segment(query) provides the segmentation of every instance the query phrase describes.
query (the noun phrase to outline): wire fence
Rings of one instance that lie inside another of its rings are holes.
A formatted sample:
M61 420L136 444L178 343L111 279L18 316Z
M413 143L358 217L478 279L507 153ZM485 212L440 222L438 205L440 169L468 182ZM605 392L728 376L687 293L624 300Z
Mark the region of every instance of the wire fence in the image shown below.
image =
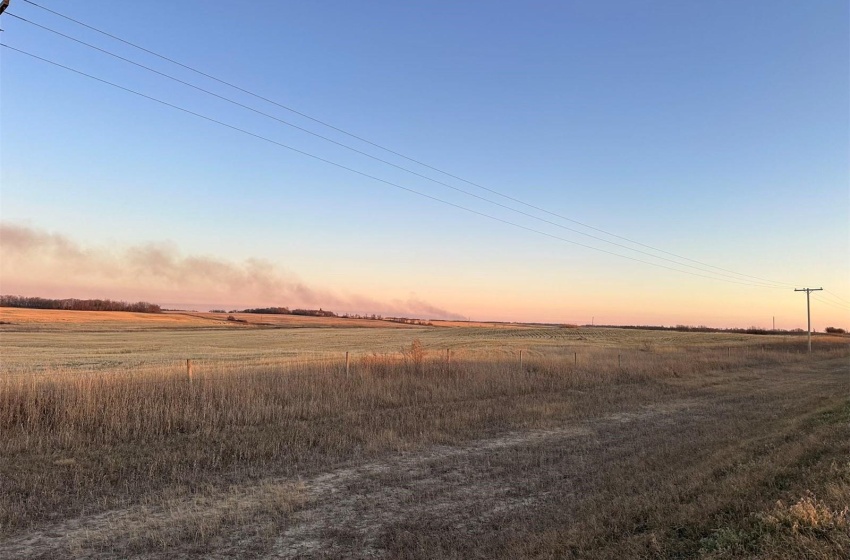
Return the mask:
M629 367L640 361L680 358L697 354L720 361L735 361L758 354L765 355L772 353L797 354L803 352L804 346L781 343L773 344L716 347L665 349L661 351L651 348L625 349L603 348L549 352L519 349L478 350L463 348L428 349L418 357L405 352L314 352L310 358L295 357L291 358L259 355L241 362L225 357L189 358L174 360L131 361L108 368L88 369L58 365L51 371L10 372L0 370L0 381L17 380L48 380L65 381L77 379L119 381L128 385L162 385L186 382L193 383L226 380L242 377L261 378L300 374L318 374L339 373L348 375L380 366L408 364L423 367L452 364L457 367L467 364L484 362L496 365L514 365L520 370L533 369L543 363L577 367L606 366ZM132 380L137 375L164 375L165 379L143 380ZM827 350L835 345L823 347Z

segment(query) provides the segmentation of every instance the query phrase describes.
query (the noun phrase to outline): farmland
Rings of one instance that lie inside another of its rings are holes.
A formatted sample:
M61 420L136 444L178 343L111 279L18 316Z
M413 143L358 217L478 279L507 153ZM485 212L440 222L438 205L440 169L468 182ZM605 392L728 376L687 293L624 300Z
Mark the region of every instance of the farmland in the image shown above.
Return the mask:
M358 355L397 353L417 338L434 353L449 350L458 356L486 356L508 360L518 360L520 349L527 355L574 357L577 352L583 360L600 353L608 361L614 353L621 354L627 359L646 354L647 350L664 353L720 347L736 356L779 345L787 351L800 351L800 336L756 337L741 334L672 332L481 323L434 322L434 327L418 327L383 321L267 315L233 314L247 323L227 321L226 315L207 313L182 313L146 314L106 312L50 311L0 308L4 372L99 371L126 368L179 366L184 359L194 359L200 367L227 364L243 366L266 365L307 359L324 358L339 363L347 352ZM835 341L824 338L824 344Z
M208 557L575 558L643 557L662 558L836 558L850 549L847 506L850 501L848 338L816 336L813 356L805 354L805 337L457 323L422 327L375 321L254 316L241 323L216 314L143 314L2 310L0 398L0 556L28 558L204 555Z

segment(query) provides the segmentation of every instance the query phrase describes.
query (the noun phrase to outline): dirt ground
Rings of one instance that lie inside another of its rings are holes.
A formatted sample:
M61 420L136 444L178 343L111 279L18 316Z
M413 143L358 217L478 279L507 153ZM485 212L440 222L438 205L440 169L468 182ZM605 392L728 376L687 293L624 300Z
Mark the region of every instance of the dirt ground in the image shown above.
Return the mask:
M647 558L714 557L704 544L733 511L755 513L781 499L793 499L808 482L789 475L809 455L817 456L807 469L822 470L831 453L847 453L831 445L824 431L830 426L812 419L847 408L850 380L847 362L844 358L707 374L697 382L683 380L664 394L623 401L614 398L594 415L548 429L516 430L450 446L435 446L407 453L394 453L299 478L275 478L233 487L162 507L141 505L57 522L0 542L0 558L178 558L182 557L331 558L606 558L616 554ZM197 519L200 527L217 514L216 532L198 549L167 538L169 527ZM160 547L138 543L139 534L163 534ZM846 423L830 434L848 435Z

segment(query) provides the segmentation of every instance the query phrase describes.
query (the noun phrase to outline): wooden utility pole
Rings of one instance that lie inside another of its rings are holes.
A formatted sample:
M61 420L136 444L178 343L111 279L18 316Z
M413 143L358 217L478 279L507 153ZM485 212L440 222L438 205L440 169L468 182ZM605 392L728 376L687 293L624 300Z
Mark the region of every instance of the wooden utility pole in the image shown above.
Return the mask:
M9 4L9 0L3 0L1 1L0 2L0 14L1 14L8 8Z
M795 289L795 292L806 292L807 298L807 323L808 345L808 352L811 353L812 352L811 339L811 324L810 301L810 293L814 291L821 291L824 289L822 288L809 288Z

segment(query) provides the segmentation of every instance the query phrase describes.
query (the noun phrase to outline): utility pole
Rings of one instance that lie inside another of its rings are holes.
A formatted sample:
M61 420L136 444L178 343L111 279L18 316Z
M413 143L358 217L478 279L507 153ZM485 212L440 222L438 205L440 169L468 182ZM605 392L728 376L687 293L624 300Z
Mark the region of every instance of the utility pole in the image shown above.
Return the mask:
M821 291L824 289L822 288L809 288L795 289L794 292L806 292L807 298L807 317L808 348L808 352L811 353L812 352L811 341L811 324L810 301L810 293L814 291Z
M9 4L9 0L3 0L1 1L0 2L0 14L1 14L8 8Z

